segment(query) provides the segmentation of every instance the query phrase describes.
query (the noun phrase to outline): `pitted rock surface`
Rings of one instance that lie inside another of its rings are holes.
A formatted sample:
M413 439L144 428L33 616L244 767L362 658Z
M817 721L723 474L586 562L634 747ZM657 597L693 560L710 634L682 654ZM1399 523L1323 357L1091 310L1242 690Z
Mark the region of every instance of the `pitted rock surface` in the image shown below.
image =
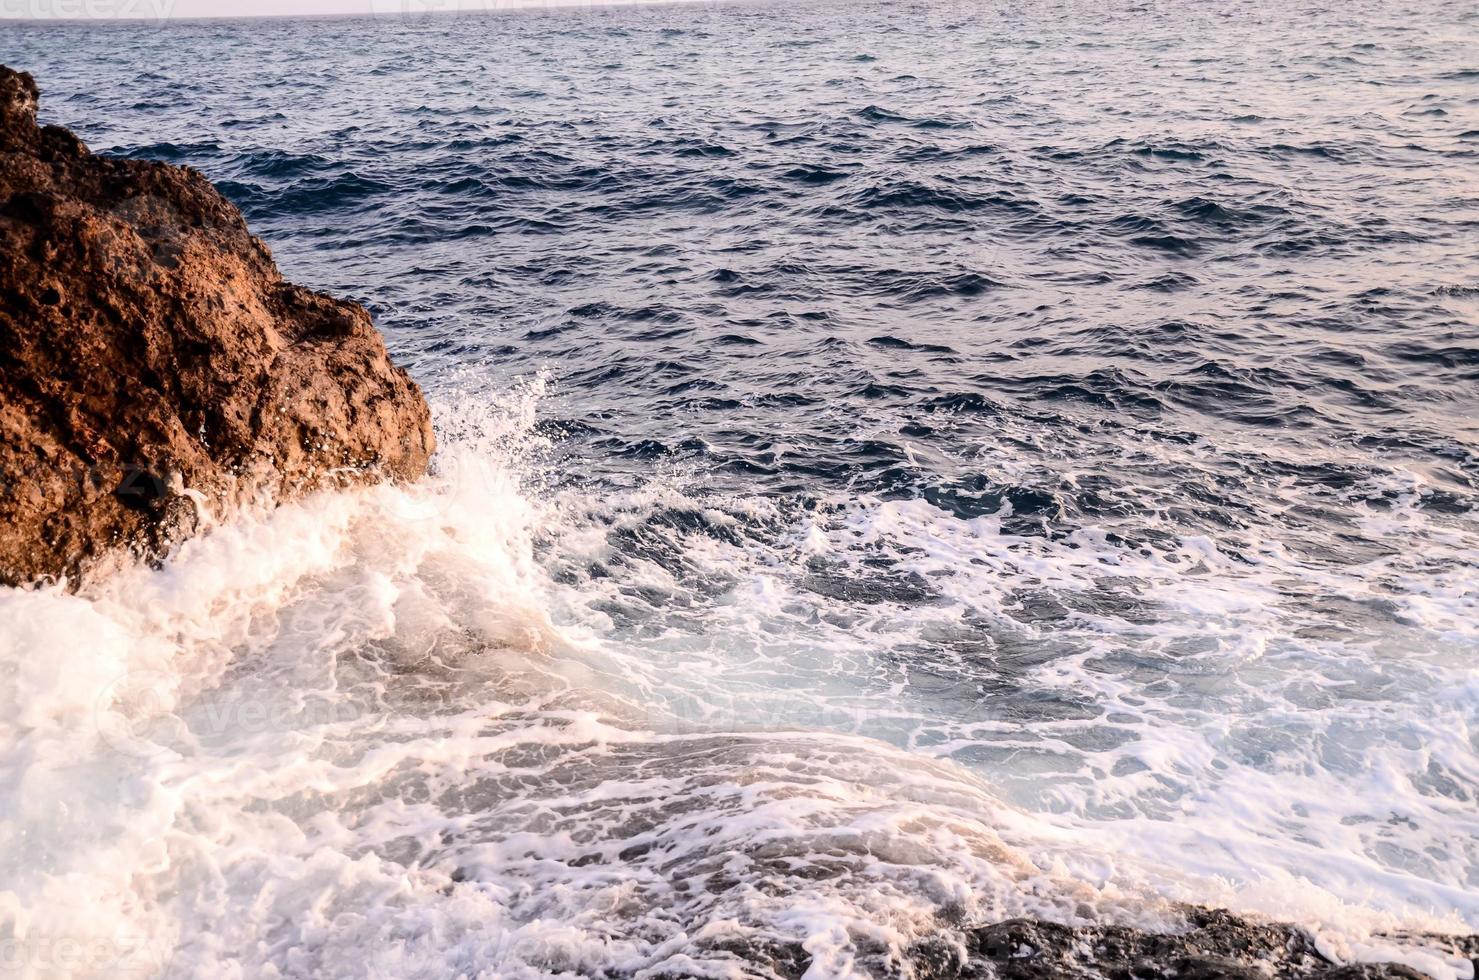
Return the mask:
M13 585L64 575L74 584L106 555L158 556L198 527L203 506L220 515L249 502L281 502L320 488L381 479L409 479L423 473L434 445L428 408L416 384L393 363L365 308L284 281L267 247L251 234L242 215L198 172L186 167L94 155L69 130L37 124L38 89L30 75L0 66L0 582Z

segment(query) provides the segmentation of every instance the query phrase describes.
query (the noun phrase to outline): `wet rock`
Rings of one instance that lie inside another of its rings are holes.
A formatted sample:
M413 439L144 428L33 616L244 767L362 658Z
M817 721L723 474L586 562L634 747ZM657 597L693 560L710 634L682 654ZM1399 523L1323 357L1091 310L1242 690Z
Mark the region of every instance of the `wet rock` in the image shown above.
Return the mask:
M424 472L433 444L428 408L416 385L391 360L365 309L283 281L266 246L250 233L242 216L203 176L189 168L96 156L65 128L37 125L38 90L31 76L0 66L0 583L20 584L51 575L76 579L111 554L159 555L198 526L202 504L219 514L250 502L280 502L316 489L382 479L411 479Z
M1308 933L1293 925L1255 921L1221 910L1187 906L1180 911L1183 921L1167 933L1110 925L1069 926L1022 917L973 928L942 914L942 933L915 941L902 957L860 946L855 966L859 975L882 978L908 977L912 980L1428 980L1425 974L1399 963L1338 964L1323 956ZM799 943L775 945L730 942L717 945L748 966L744 975L792 980L807 975L812 964L805 948ZM1397 935L1386 937L1392 946L1441 952L1444 957L1479 962L1479 936ZM657 977L681 976L659 972Z
M1009 920L973 930L969 936L970 959L961 969L935 976L1008 980L1067 980L1071 978L1106 980L1268 980L1272 978L1326 980L1419 980L1425 975L1399 963L1337 964L1322 956L1309 934L1293 925L1257 922L1219 910L1187 908L1183 928L1164 934L1117 926L1072 927L1024 919ZM1393 940L1395 945L1411 944L1439 948L1455 956L1470 957L1476 938L1424 936Z

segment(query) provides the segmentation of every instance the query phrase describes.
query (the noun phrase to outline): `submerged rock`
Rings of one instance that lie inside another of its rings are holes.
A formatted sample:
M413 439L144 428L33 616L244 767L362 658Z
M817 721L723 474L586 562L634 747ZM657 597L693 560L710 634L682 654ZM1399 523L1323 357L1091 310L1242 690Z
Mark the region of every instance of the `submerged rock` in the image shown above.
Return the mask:
M1255 921L1223 910L1200 907L1182 907L1178 927L1165 933L1117 925L1065 925L1023 917L984 926L958 928L914 943L900 960L881 949L871 955L865 947L853 968L860 976L909 977L913 980L1433 980L1429 974L1399 962L1340 963L1324 953L1310 933L1290 924ZM1449 963L1446 969L1464 977L1465 960L1472 976L1479 976L1479 936L1420 935L1383 936L1404 958ZM731 942L723 947L753 968L753 976L797 980L808 974L814 963L801 943L770 946ZM658 971L649 975L662 980L676 980L689 974Z
M1120 978L1124 980L1263 980L1274 978L1325 980L1424 980L1428 975L1399 963L1338 964L1323 954L1309 934L1293 925L1256 922L1218 909L1186 908L1184 928L1166 935L1120 926L1072 927L1023 919L1011 920L975 930L969 936L970 962L955 972L942 972L939 976L1009 980L1057 980L1061 978ZM1479 937L1416 936L1395 938L1395 945L1438 950L1450 958L1469 959L1479 954Z
M95 156L67 129L37 125L38 90L31 76L0 66L0 582L17 585L52 575L76 578L110 552L155 557L198 526L202 505L219 514L251 501L281 501L320 488L388 478L412 479L424 471L434 444L428 408L416 384L391 361L366 309L283 281L267 247L249 232L243 216L199 173L187 167Z

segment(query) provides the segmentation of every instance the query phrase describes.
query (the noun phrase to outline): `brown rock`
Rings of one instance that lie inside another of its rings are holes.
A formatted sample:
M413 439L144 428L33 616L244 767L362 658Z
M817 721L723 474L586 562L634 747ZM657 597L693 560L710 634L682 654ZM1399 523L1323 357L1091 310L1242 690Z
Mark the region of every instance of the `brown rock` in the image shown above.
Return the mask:
M65 128L36 125L38 89L30 76L0 65L0 581L14 586L48 576L77 576L117 549L158 557L198 524L197 494L219 515L250 501L280 502L315 489L386 478L409 479L423 473L433 446L429 410L418 388L390 359L365 309L283 281L266 246L250 233L242 216L198 171L164 164L95 156Z

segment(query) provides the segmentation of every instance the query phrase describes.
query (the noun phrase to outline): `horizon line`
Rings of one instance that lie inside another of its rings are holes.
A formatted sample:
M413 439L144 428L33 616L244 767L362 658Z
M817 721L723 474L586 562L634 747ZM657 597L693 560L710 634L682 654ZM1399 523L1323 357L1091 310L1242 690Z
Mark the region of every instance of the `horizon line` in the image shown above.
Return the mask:
M431 1L396 0L394 9L375 9L392 4L371 0L368 9L309 12L287 12L197 13L178 15L168 12L157 13L83 14L63 16L24 16L0 12L0 24L51 26L130 24L134 25L151 23L161 26L172 23L285 20L362 19L381 19L396 18L420 20L431 18L483 15L534 10L561 10L606 8L711 5L715 6L775 2L781 0L472 0L460 0L451 6ZM146 6L159 0L140 0L140 5ZM163 0L165 6L174 7L174 0Z

